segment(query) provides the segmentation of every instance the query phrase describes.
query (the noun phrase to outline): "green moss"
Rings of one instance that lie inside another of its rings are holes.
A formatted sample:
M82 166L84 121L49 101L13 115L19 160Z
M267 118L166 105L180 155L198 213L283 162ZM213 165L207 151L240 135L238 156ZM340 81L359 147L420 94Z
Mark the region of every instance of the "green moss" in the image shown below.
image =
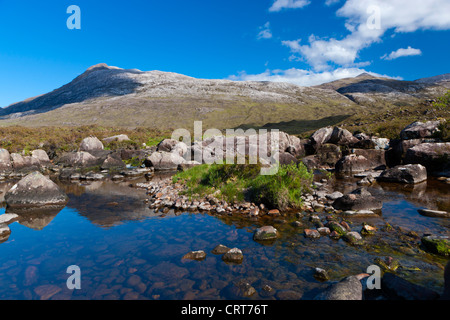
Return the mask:
M445 256L450 256L450 242L448 238L449 237L430 236L426 236L421 239L422 243L427 251L438 255Z

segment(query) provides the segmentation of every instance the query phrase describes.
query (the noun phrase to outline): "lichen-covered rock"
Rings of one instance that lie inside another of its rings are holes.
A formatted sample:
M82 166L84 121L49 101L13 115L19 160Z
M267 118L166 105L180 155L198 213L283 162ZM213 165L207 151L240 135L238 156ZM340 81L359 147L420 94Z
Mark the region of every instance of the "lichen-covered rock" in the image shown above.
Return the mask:
M102 141L106 144L108 144L114 141L120 142L124 141L128 141L130 140L128 136L124 134L119 134L121 135L117 135L105 138Z
M405 156L404 161L407 164L420 164L426 167L429 172L434 175L441 176L445 176L450 177L450 142L445 143L422 143L408 149Z
M59 158L57 162L62 165L70 167L86 167L95 166L101 164L101 159L95 157L88 152L82 151L78 152L69 152L65 153Z
M106 159L104 161L101 166L101 169L124 168L126 166L124 162L120 159L111 155L108 155Z
M429 121L424 123L419 121L414 122L409 125L402 130L400 134L401 139L405 140L414 139L418 139L422 138L431 137L435 133L439 131L439 127L442 121L437 120L435 121Z
M88 151L86 152L97 150L103 150L104 148L103 144L98 138L94 137L88 137L84 139L83 139L80 145L80 151Z
M178 154L177 153L169 152L154 152L154 153L150 155L147 159L154 168L156 170L177 170L179 165L186 162L186 160Z
M0 172L6 172L11 171L12 166L11 161L11 159L9 151L5 149L0 149Z
M177 155L183 156L187 153L188 149L188 147L185 143L172 139L163 139L157 146L157 151L169 152L173 152L179 154Z
M387 169L387 170L383 171L381 175L377 179L378 181L387 182L391 182L412 184L416 184L427 180L427 171L425 167L419 164L410 164L406 165L402 165Z
M9 190L5 195L5 200L9 208L10 207L16 208L35 207L53 205L64 205L67 203L68 199L67 195L55 183L38 172L33 172L22 179Z
M369 160L363 156L354 154L351 154L344 157L337 162L335 168L337 173L354 173L366 171L372 169L372 166Z
M45 166L50 164L50 160L47 154L44 150L38 149L31 151L31 157L37 160L41 166Z

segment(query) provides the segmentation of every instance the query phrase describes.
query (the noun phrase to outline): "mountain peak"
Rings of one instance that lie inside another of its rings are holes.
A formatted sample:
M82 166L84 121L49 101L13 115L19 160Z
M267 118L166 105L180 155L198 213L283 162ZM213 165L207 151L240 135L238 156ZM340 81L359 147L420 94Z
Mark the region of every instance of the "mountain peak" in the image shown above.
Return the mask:
M359 75L355 77L357 78L375 78L374 76L366 72L362 73Z
M116 70L121 68L110 66L109 66L105 63L100 63L95 65L94 65L90 67L85 71L87 72L97 70L105 69L109 69L109 70L113 69Z

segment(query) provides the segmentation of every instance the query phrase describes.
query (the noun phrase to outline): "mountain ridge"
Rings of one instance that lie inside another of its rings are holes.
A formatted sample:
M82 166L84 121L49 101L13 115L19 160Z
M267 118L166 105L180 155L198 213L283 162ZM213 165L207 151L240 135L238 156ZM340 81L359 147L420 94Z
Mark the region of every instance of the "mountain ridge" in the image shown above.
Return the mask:
M220 128L231 128L246 125L262 126L268 123L299 121L316 121L322 119L337 119L358 113L377 112L388 105L405 104L415 104L427 99L433 99L450 88L450 76L446 74L414 81L407 81L378 77L367 73L363 73L353 78L342 79L316 86L304 87L285 82L216 80L212 79L199 79L176 73L159 71L143 71L136 69L122 69L101 63L92 66L70 82L50 92L12 104L0 110L0 125L9 125L16 124L29 126L97 124L106 125L140 126L191 127L194 120L202 120L209 126Z

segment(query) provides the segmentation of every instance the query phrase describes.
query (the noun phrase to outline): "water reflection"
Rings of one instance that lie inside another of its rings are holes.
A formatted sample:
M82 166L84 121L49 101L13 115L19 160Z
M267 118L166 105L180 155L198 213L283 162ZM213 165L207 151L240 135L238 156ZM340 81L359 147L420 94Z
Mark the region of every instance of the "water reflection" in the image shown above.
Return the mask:
M64 209L64 206L57 206L53 207L42 208L26 209L28 210L23 209L19 210L6 208L6 214L11 213L18 215L17 222L22 225L34 230L42 230L49 225L52 220L57 216L60 211Z
M378 228L376 235L365 238L366 244L356 248L341 240L335 241L326 236L316 240L304 238L302 229L312 227L307 216L300 218L294 215L281 216L276 220L266 217L251 220L238 214L218 216L206 214L176 212L172 210L166 213L154 212L143 202L145 191L129 187L129 182L118 183L104 181L86 184L77 182L61 184L70 199L66 207L60 211L20 214L16 223L10 223L11 233L8 240L0 244L0 299L243 299L250 285L256 291L249 299L311 299L329 284L318 282L314 277L314 267L325 268L334 282L348 275L364 272L376 257L392 256L405 266L416 267L421 270L401 274L404 278L439 291L443 287L442 268L446 260L422 252L413 243L419 241L408 236L409 231L437 233L447 233L450 226L449 220L423 217L417 213L417 207L434 203L448 205L448 187L429 180L428 184L404 188L393 184L378 184L369 188L371 192L379 194L384 200L382 216L360 219L350 219L349 224L353 230L360 231L362 222L370 223ZM243 250L244 259L240 265L227 264L211 252L218 244ZM253 231L263 225L274 225L279 231L281 237L270 243L253 242ZM66 268L73 264L79 265L82 272L82 291L68 290L65 285L67 279ZM208 254L203 261L188 261L182 258L187 252L203 249ZM333 187L344 193L356 189L356 181L337 181ZM305 228L296 227L293 222L300 219ZM387 222L394 226L393 230L382 229Z

